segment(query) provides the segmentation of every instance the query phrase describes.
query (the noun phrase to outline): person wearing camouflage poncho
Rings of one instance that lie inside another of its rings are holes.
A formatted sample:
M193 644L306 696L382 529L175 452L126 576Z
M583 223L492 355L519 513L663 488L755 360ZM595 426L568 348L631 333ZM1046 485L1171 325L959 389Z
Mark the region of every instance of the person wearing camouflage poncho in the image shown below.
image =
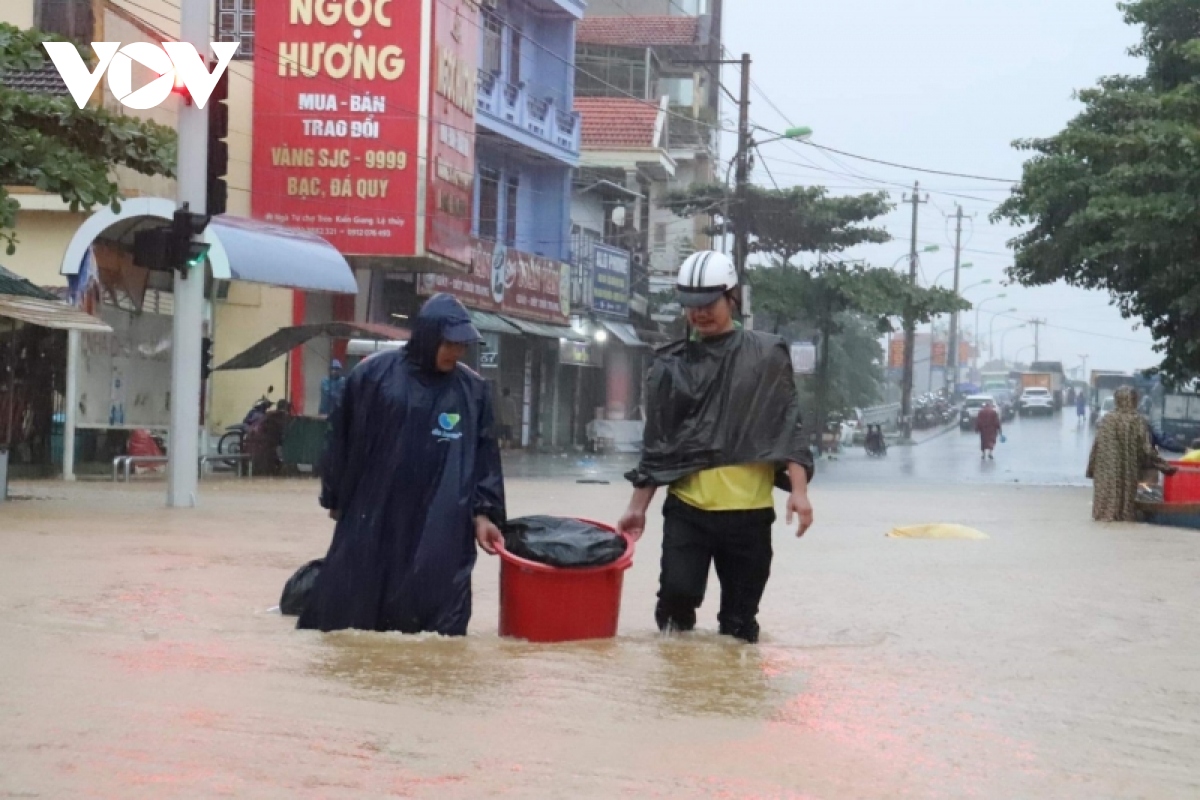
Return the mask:
M1115 409L1104 418L1099 425L1089 460L1087 477L1094 480L1093 519L1104 522L1136 522L1136 494L1144 472L1153 469L1172 475L1176 470L1161 458L1152 445L1146 423L1137 412L1138 394L1132 387L1121 387L1114 393Z

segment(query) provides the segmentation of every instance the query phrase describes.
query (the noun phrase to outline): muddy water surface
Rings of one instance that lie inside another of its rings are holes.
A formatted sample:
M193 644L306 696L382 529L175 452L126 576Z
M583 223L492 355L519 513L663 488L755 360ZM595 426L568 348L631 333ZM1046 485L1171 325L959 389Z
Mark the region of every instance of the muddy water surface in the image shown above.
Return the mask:
M652 626L659 526L651 529L627 578L620 636L616 640L549 646L497 638L496 562L479 563L472 636L460 640L375 634L298 632L272 609L287 575L327 546L330 526L315 507L312 484L259 482L251 488L210 483L202 510L169 514L159 508L162 487L25 486L36 498L0 508L0 798L698 797L705 798L906 797L1193 797L1200 794L1200 637L1194 625L1200 540L1194 533L1087 523L1088 496L1073 490L815 490L819 526L802 542L778 527L774 573L763 604L764 643L746 647L717 636L711 599L696 636L663 639ZM544 482L515 482L510 490L514 510L612 518L626 500L623 487ZM892 525L938 521L969 523L993 536L988 542L896 541L883 536Z

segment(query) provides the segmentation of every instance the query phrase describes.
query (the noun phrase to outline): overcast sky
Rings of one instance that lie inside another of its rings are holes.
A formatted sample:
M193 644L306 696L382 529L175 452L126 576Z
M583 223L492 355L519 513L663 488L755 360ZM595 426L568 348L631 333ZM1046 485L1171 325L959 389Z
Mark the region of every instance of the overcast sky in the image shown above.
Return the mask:
M1072 92L1093 85L1101 75L1141 72L1141 63L1125 54L1140 32L1125 24L1114 0L921 0L918 4L884 0L842 0L836 3L789 0L727 0L725 39L729 51L753 55L753 80L793 123L814 128L814 141L849 152L920 167L1003 178L1019 178L1023 155L1011 147L1013 139L1053 135L1080 110ZM919 241L942 246L940 252L921 258L928 281L953 266L953 227L944 217L954 214L956 201L975 219L967 228L964 260L975 265L963 275L964 286L989 278L994 283L965 293L972 302L1006 291L1007 297L982 306L985 337L992 311L1019 308L1018 318L1045 317L1053 327L1042 328L1042 359L1062 360L1069 369L1080 364L1080 354L1090 354L1089 368L1130 370L1159 363L1149 336L1109 306L1107 294L1058 286L1033 289L996 286L1003 280L1012 228L991 225L986 218L1007 191L1003 184L909 172L834 156L800 145L781 143L765 147L766 161L780 184L824 184L839 193L869 191L885 181L910 185L915 178L933 195L920 212ZM904 206L885 219L895 241L854 254L886 267L908 251L912 206ZM777 131L788 124L756 93L750 116L755 123ZM1008 357L1033 341L1032 327L1011 332L1006 339ZM995 323L996 333L1021 323L1000 318ZM755 182L770 182L761 164L755 172ZM726 70L725 82L737 86L737 71ZM737 109L726 103L727 122L733 124ZM975 313L963 316L965 326L973 329ZM897 186L890 188L897 203L905 191ZM727 156L735 151L731 138L722 147ZM972 201L937 192L971 195ZM813 166L856 177L819 172Z

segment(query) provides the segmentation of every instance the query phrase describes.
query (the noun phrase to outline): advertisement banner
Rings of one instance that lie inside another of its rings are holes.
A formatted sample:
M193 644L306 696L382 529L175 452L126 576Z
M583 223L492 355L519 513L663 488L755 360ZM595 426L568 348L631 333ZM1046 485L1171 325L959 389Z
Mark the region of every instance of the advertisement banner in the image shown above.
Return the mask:
M623 317L629 317L631 284L630 269L630 254L626 250L596 244L593 250L592 289L592 309L601 313Z
M428 251L465 266L470 263L473 250L471 232L475 163L475 119L480 20L477 0L438 0L434 4L434 56L432 107L430 111L430 146L427 209L428 229L426 247Z
M422 118L423 75L422 62L425 8L442 4L385 0L359 0L343 3L302 0L278 0L257 5L251 212L257 218L317 233L346 255L411 256L417 253L419 225L424 222L417 206Z
M815 374L817 347L813 342L797 342L790 344L790 350L794 374Z
M947 366L948 350L948 346L946 342L942 341L935 341L932 346L932 364L936 367L943 367Z
M901 335L892 337L889 341L888 356L888 366L891 368L897 368L902 369L904 365L905 338Z
M578 342L564 339L560 339L559 346L559 363L568 366L577 366L597 368L603 367L603 358L601 352L589 342Z
M509 248L491 241L473 240L473 256L470 271L464 274L422 274L418 283L418 294L429 296L442 292L453 294L466 305L476 309L510 314L519 318L564 326L569 323L570 305L570 269L567 264Z

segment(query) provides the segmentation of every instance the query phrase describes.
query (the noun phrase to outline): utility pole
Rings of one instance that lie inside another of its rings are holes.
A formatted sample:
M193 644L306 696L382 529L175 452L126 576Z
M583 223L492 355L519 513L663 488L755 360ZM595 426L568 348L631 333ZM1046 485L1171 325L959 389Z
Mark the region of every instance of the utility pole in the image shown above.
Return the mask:
M951 314L950 323L948 363L948 388L951 395L956 391L959 380L959 346L958 342L959 334L959 312L955 311ZM959 294L963 223L964 215L961 205L958 205L956 215L956 236L954 260L954 275L953 290L956 298Z
M912 428L912 397L914 377L915 343L916 320L914 309L908 308L905 313L904 324L905 341L904 346L904 367L902 383L901 415L904 437L911 440ZM906 196L904 200L912 203L912 225L909 272L910 283L915 289L917 285L918 253L917 247L919 206L929 201L920 199L919 182L915 182L911 200Z
M1089 354L1080 354L1079 356L1082 362L1080 380L1084 381L1088 381L1087 367L1089 358Z
M734 261L741 289L743 323L748 330L753 327L753 315L750 292L746 276L746 265L749 244L745 221L749 175L749 162L751 146L751 134L749 113L751 84L751 56L744 53L741 58L741 85L739 103L738 141L735 200L737 212L734 246Z
M174 278L173 346L170 409L170 438L168 448L168 506L175 508L195 507L197 502L201 385L201 344L207 265L203 263L189 276L177 272ZM177 189L179 202L202 214L207 207L207 181L208 113L189 102L180 104L178 120L178 162ZM180 40L192 44L202 55L209 52L209 3L205 0L181 0Z
M1040 327L1048 323L1045 319L1033 318L1028 323L1034 326L1034 336L1035 340L1034 345L1034 362L1040 361Z

